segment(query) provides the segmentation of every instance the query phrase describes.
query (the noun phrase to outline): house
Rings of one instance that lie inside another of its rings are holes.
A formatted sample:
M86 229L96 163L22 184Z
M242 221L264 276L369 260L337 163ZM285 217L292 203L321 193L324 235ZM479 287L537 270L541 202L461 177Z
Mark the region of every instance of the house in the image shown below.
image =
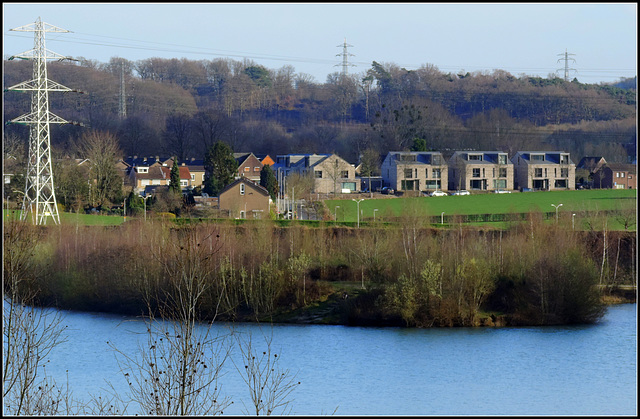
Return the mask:
M355 167L342 158L335 154L290 154L288 155L278 155L275 163L272 167L278 179L285 178L294 173L313 176L314 182L313 193L333 194L344 193L350 193L360 191L360 180L356 178Z
M193 189L191 182L192 177L189 169L185 164L178 166L179 172L180 182L180 186L182 191L189 190ZM172 167L166 167L162 166L161 169L164 173L165 177L170 180ZM166 183L169 185L169 182Z
M511 161L514 165L515 176L514 177L514 184L515 188L523 189L544 190L575 190L575 165L572 161L569 153L561 151L519 151L512 157Z
M381 175L384 180L385 185L399 191L415 191L446 190L448 187L448 166L440 152L417 152L404 151L400 152L389 152L382 162L381 169Z
M134 191L139 194L143 194L147 186L154 186L169 185L170 175L170 169L169 171L169 175L163 170L163 166L156 165L151 167L144 165L140 166L134 166L130 168L128 178L128 185L132 186Z
M614 189L637 189L637 173L636 165L619 163L608 163L594 173L593 180L593 188Z
M218 198L219 208L222 212L227 212L230 218L237 218L244 219L248 218L257 219L265 219L269 217L270 196L268 192L265 188L245 177L240 177L220 191Z
M455 151L448 161L448 186L449 190L476 190L481 191L504 190L510 190L514 188L514 166L508 159L507 153L498 151Z
M191 178L190 184L193 188L200 187L204 184L205 174L204 160L200 159L190 158L181 163L181 165L187 166L189 170Z
M264 164L252 153L234 153L233 155L239 165L237 171L238 177L245 177L251 180L258 182L260 181L260 173Z
M591 186L591 181L592 183L594 173L596 172L607 163L603 156L587 156L582 158L576 166L576 182L583 186L587 185Z

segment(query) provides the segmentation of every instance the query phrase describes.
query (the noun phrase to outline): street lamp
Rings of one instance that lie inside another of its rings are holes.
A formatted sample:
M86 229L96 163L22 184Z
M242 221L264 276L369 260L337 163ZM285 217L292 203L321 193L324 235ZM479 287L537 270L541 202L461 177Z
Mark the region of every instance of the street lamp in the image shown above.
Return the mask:
M553 206L555 208L556 212L556 224L558 221L558 211L559 207L560 207L564 204L560 204L556 205L552 204L550 205Z
M359 229L360 212L359 211L359 203L365 199L355 200L357 199L351 199L357 203L357 225Z
M151 195L145 195L144 200L144 217L145 223L147 218L146 215L146 202L147 198L151 197Z
M337 209L341 207L339 206L335 206L334 211L334 225L337 221Z
M444 210L441 214L441 224L444 224L443 220Z
M374 218L374 222L375 224L376 215L376 211L378 211L378 209L374 209L373 212Z

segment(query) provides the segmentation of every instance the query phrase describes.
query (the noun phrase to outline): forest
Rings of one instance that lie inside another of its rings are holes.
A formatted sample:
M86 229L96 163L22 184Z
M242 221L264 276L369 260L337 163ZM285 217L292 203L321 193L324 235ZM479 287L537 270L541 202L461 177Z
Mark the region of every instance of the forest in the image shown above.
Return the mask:
M82 157L78 141L87 130L106 131L117 137L123 156L177 156L179 160L199 158L217 141L224 141L236 152L276 155L291 153L336 153L355 165L365 150L372 149L383 155L389 151L409 149L417 138L423 140L427 150L450 152L461 149L502 150L512 155L519 150L562 150L570 152L576 164L583 156L604 156L608 162L625 162L636 153L636 77L613 84L584 84L575 79L567 81L554 75L545 78L522 75L516 76L501 70L460 74L442 72L435 66L426 64L416 70L407 70L394 64L374 61L369 69L357 74L333 73L322 83L288 65L275 69L268 69L249 60L238 61L230 59L199 60L151 58L134 62L115 57L106 63L85 59L48 63L48 78L78 92L49 93L50 111L73 124L58 125L51 130L52 151L60 156ZM29 112L31 96L28 92L11 91L10 86L32 79L32 62L4 60L4 122ZM4 134L26 141L29 127L8 123Z

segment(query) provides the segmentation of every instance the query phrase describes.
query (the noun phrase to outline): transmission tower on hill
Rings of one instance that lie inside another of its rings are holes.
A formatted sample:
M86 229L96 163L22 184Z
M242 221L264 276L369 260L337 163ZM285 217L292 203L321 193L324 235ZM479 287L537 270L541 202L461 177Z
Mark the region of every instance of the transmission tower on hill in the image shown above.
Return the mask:
M578 70L571 68L569 68L569 60L572 60L575 64L575 59L571 58L568 57L571 55L576 55L574 54L568 53L566 49L564 54L558 54L559 56L563 56L563 58L558 59L558 62L563 61L565 61L564 74L564 80L568 82L569 80L569 70L576 71ZM563 69L561 69L556 70L559 71Z
M50 123L61 124L71 123L53 114L49 110L48 91L69 92L76 91L48 79L46 63L47 59L65 60L71 58L62 56L47 50L45 46L45 32L52 32L65 33L69 31L41 22L39 17L35 23L12 29L11 31L34 32L34 49L8 58L11 59L33 60L33 79L10 87L6 91L31 91L31 112L8 122L30 126L29 139L29 152L27 172L21 219L25 221L29 213L34 224L39 225L46 224L47 217L51 217L54 223L60 223L55 194L51 157L50 142Z
M341 56L343 57L342 64L337 64L334 66L342 66L342 75L345 76L347 75L349 65L350 66L355 67L355 65L353 64L349 64L348 61L348 57L350 56L354 56L354 54L348 53L347 47L353 47L353 46L346 43L346 37L343 44L341 45L336 46L338 47L342 47L344 51L340 54L336 54L336 56Z

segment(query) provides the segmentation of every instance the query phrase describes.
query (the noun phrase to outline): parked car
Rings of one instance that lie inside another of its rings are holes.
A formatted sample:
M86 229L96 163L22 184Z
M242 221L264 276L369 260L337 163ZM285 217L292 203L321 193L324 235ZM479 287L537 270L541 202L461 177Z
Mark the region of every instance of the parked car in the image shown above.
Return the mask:
M389 187L383 187L381 191L382 194L394 194L395 190Z
M448 196L449 195L445 192L440 190L435 190L437 191L433 191L429 196L436 197L444 196Z
M511 191L507 190L496 189L495 191L494 189L494 193L500 194L507 193L511 193Z
M470 192L466 190L459 190L451 193L451 195L461 195L459 196L466 195L470 195Z

